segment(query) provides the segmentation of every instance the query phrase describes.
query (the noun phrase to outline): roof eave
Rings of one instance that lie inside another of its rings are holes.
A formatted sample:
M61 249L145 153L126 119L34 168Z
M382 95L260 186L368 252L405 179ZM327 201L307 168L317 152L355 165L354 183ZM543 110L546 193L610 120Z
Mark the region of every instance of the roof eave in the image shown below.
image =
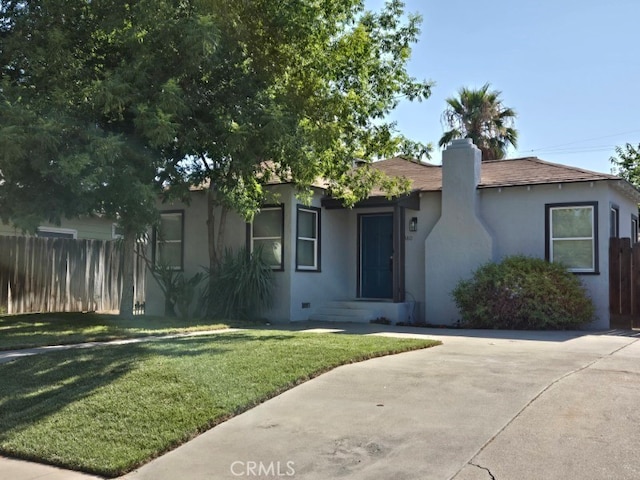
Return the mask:
M515 187L537 186L546 185L570 184L583 183L591 183L612 180L609 178L592 178L590 179L564 179L527 182L518 183L486 184L479 184L477 188L480 189L500 188Z
M617 190L624 195L628 197L634 201L640 204L640 190L629 182L623 179L620 179L612 181L613 188Z
M420 193L417 189L407 194L391 198L381 195L373 195L356 203L352 208L369 208L392 207L397 206L407 208L413 210L420 210ZM320 201L323 208L330 209L342 209L346 208L343 204L341 200L327 196Z

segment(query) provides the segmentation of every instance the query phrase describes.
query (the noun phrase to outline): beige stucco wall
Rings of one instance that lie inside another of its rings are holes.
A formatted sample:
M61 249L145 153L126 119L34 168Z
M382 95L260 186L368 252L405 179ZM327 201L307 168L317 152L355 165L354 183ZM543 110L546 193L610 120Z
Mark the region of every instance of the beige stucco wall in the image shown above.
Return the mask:
M599 274L578 274L596 305L598 319L589 327L601 329L609 327L608 282L609 210L611 203L619 208L620 237L629 237L631 232L631 214L637 214L636 202L613 187L611 183L605 181L556 185L479 189L479 215L494 240L492 256L495 261L510 255L521 254L543 258L545 254L545 203L598 202L598 238ZM439 192L423 192L420 198L420 211L406 210L406 286L407 300L415 299L418 304L418 319L425 321L425 240L439 219L441 210L441 196ZM418 218L417 232L408 232L409 219L413 216ZM426 275L432 274L437 278L442 274L427 269ZM439 323L449 323L442 319Z
M349 269L355 255L351 246L350 233L351 227L349 211L340 209L336 210L321 210L320 246L321 250L320 263L320 271L295 271L295 242L296 228L295 215L298 205L303 205L294 198L294 204L292 210L294 218L291 227L292 250L291 289L291 300L290 317L291 321L308 320L309 316L328 301L354 298L351 294L354 288L349 282ZM320 207L322 192L315 193L311 206ZM310 308L302 308L302 303L308 303Z
M600 257L602 261L602 248L608 248L608 217L609 187L603 182L554 185L536 185L528 187L511 187L499 189L480 189L481 204L481 214L488 226L495 236L495 256L498 260L508 255L521 254L541 257L545 256L545 204L598 201L599 233L599 240ZM606 262L599 261L601 270Z
M270 310L264 313L264 318L277 322L289 321L290 317L291 293L291 272L295 265L294 261L292 243L292 229L295 224L295 216L294 197L293 190L290 185L279 185L268 188L272 198L267 202L270 204L282 204L284 208L284 231L283 246L284 248L283 271L274 271L275 283L275 293L273 306ZM241 244L247 243L244 239Z
M499 260L508 255L521 254L545 258L545 204L583 202L598 202L598 238L599 274L577 274L587 289L596 306L598 319L589 327L596 328L609 328L608 283L609 209L612 202L620 208L620 236L625 237L630 235L631 216L637 209L634 201L614 190L609 182L589 182L557 185L543 185L527 187L512 187L500 189L481 189L481 213L495 237L495 259Z
M173 211L184 211L184 235L183 239L184 269L184 275L188 278L208 267L209 262L208 251L206 192L200 191L191 193L191 201L189 205L176 201L157 204L160 212ZM146 284L147 289L145 298L146 304L145 313L149 315L164 315L164 297L155 279L150 274ZM230 213L227 219L226 230L226 246L242 245L245 243L246 222L236 214Z
M292 305L301 304L303 288L297 288L295 293L292 292L292 273L295 268L295 216L297 201L292 187L288 185L269 186L270 195L267 204L283 204L284 210L283 271L274 271L275 285L273 307L262 314L264 318L275 322L288 321L292 318ZM189 205L179 202L168 202L157 205L160 211L184 211L184 274L188 278L209 265L208 248L206 192L199 191L191 193L191 201ZM246 246L246 223L244 219L231 211L227 218L225 237L225 247L236 248ZM146 313L152 315L164 315L164 298L156 281L151 278L147 283L146 302ZM299 281L303 282L307 275L314 275L306 272ZM219 212L219 208L216 212L216 229Z
M406 265L405 282L406 300L416 302L416 321L425 322L425 241L440 217L441 205L441 192L422 192L420 196L420 211L407 209L405 213L406 219L405 232L405 261ZM418 219L416 232L409 232L409 224L412 216Z

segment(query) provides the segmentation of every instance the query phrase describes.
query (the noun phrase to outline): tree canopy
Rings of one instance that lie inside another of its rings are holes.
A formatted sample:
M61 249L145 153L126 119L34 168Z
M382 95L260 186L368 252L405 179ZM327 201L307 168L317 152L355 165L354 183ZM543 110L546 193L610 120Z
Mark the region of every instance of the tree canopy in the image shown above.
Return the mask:
M0 0L0 210L2 219L31 230L42 220L57 221L62 217L96 212L119 218L129 241L154 221L157 194L181 194L194 185L208 185L211 210L217 205L250 218L265 197L264 184L275 176L294 183L303 196L318 177L328 180L332 194L350 204L366 196L374 184L381 184L391 196L407 190L407 182L385 178L374 168L353 168L354 158L367 160L396 153L404 148L416 151L423 147L402 138L385 117L402 99L421 100L430 96L431 83L412 78L406 70L411 44L417 40L419 17L405 14L402 1L390 0L380 12L366 12L363 0L290 0L278 3L271 0L143 0L123 2L116 0ZM214 242L210 217L210 243Z
M640 189L640 144L636 147L629 143L627 143L623 146L615 146L616 156L612 156L610 160L613 165L613 172L617 175L625 179Z
M260 197L260 181L275 173L304 189L320 176L329 180L334 194L352 204L360 195L363 177L371 182L371 175L354 175L351 161L393 154L407 144L384 118L402 99L419 100L429 97L431 83L412 79L405 70L411 46L418 36L419 17L404 14L402 1L391 0L381 12L366 12L362 0L296 1L289 2L212 0L189 1L145 0L124 3L112 0L36 0L28 2L7 0L0 6L0 33L2 40L2 140L5 147L0 166L5 182L0 196L5 216L16 220L25 215L20 206L27 202L34 218L40 213L54 221L61 215L96 209L91 200L97 198L100 208L119 215L119 206L107 199L106 187L125 186L126 180L139 179L144 186L157 171L162 182L197 184L212 180L221 198L225 197L247 215L256 202L238 202L238 188L226 195L225 191L237 186L254 201ZM29 185L45 197L70 200L57 202L20 201L16 187L27 193ZM122 193L146 188L123 188L114 197L123 200ZM118 182L108 177L114 173L124 173ZM56 192L38 190L43 182ZM132 171L133 163L138 163L141 171ZM146 195L133 203L145 203Z
M439 142L439 146L444 147L453 140L459 138L471 138L476 146L482 151L482 157L484 161L504 158L510 145L517 148L518 131L512 126L517 115L513 109L504 106L500 98L501 92L496 90L490 90L490 84L487 83L478 89L472 89L464 87L459 90L458 97L451 97L446 99L447 107L442 117L444 124L450 129L443 134Z

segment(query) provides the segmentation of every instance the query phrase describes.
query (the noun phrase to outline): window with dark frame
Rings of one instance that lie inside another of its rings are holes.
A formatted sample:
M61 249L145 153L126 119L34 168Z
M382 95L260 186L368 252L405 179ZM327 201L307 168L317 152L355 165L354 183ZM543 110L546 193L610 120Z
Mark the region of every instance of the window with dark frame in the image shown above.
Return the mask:
M260 250L263 259L275 270L284 270L284 206L265 206L255 215L251 227L251 251Z
M631 243L633 244L638 243L639 239L638 237L639 233L638 228L638 216L632 214L631 217Z
M296 255L296 270L303 271L320 271L320 209L315 207L305 207L299 205L297 209L297 214Z
M615 205L610 205L610 238L619 238L619 208Z
M183 248L184 226L184 211L168 211L160 213L160 220L158 225L154 230L154 253L153 257L154 265L161 266L175 270L184 270L184 252Z
M546 259L553 262L561 262L567 266L570 271L577 273L598 273L597 203L598 202L582 202L574 204L549 204L545 205L546 213Z

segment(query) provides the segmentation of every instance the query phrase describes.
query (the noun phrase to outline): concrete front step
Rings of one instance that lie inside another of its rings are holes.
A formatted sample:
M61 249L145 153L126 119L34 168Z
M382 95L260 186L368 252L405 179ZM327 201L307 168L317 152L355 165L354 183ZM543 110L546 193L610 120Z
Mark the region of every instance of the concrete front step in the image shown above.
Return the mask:
M348 302L332 301L317 309L317 311L310 315L309 319L313 321L348 322L358 322L365 323L376 317L374 312L358 302Z
M374 308L379 304L391 303L392 302L379 301L381 302L374 301L344 300L342 301L331 301L326 303L322 308L328 308L351 309L372 311L372 308Z
M326 306L320 307L316 313L326 314L327 315L335 315L358 316L369 316L373 314L372 310L360 308L345 308L337 307L333 306Z
M335 322L360 323L368 323L374 317L366 316L367 317L352 315L346 315L328 314L317 313L309 315L309 321Z
M388 301L371 301L344 300L342 301L331 301L320 307L316 311L309 316L309 320L313 321L367 323L379 317L385 318L395 323L399 321L406 322L413 319L413 304L409 302L395 303Z

